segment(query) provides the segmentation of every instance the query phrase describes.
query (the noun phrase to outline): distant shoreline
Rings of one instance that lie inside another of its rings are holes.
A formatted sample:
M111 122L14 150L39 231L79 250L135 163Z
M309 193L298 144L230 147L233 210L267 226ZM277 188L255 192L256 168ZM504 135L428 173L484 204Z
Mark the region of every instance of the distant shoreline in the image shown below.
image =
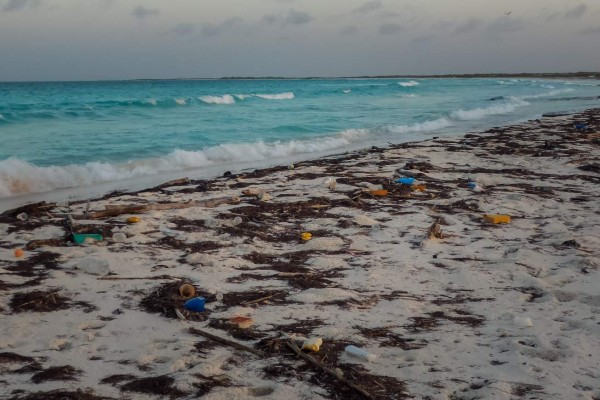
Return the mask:
M305 77L278 77L274 76L256 77L231 76L227 77L211 78L202 77L174 78L143 78L121 79L89 80L85 80L63 81L59 80L51 81L0 81L0 84L29 83L49 83L72 82L111 82L144 81L187 81L200 80L215 81L238 80L309 80L362 79L450 79L454 78L461 79L476 79L487 78L508 79L512 78L525 79L591 79L600 80L600 72L574 72L570 73L492 73L462 74L398 75L365 75L361 76Z
M422 79L441 78L439 79L458 78L468 79L471 78L530 78L561 79L567 78L576 79L596 79L600 80L600 72L578 72L574 73L525 73L507 74L501 73L479 74L453 74L431 75L378 75L329 77L299 77L295 78L273 77L227 77L217 78L221 80L287 80L291 79L295 80L328 79Z

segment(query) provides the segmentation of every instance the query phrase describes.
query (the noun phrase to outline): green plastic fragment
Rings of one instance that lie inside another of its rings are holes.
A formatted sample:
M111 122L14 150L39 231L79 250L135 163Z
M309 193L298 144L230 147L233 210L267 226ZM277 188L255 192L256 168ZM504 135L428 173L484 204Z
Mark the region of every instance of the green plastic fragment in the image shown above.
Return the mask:
M100 234L73 234L73 239L75 243L79 244L83 244L87 238L90 238L97 241L102 241L104 237Z

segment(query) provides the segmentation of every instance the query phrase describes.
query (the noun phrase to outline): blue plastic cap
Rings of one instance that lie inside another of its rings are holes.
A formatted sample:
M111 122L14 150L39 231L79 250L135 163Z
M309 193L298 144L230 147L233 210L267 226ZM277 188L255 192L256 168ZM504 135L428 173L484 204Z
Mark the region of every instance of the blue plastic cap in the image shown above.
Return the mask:
M405 185L411 185L414 183L415 179L416 178L408 177L404 177L396 180L395 182L398 183Z

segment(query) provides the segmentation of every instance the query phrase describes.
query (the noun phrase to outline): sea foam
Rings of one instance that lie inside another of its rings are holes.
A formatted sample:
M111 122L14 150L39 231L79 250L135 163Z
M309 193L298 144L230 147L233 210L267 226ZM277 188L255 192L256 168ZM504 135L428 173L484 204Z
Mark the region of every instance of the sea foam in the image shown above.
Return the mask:
M332 136L300 140L268 142L238 143L224 144L195 151L177 149L162 157L129 161L124 163L91 162L81 165L49 166L37 166L16 158L11 158L0 161L0 198L23 194L50 191L56 189L74 187L130 179L162 173L180 171L214 165L269 160L303 154L310 154L346 148L369 137L371 131L364 129L348 129Z

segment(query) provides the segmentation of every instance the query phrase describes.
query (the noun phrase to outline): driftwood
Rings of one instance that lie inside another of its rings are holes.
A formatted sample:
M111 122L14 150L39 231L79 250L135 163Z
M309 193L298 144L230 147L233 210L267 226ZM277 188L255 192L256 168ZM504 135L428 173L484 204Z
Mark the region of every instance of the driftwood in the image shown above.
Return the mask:
M261 357L267 356L263 352L244 345L221 337L212 334L192 327L190 327L189 330L190 333L202 336L211 340L236 348L236 349L252 353Z
M344 383L368 399L374 400L374 397L363 389L350 381L346 378L336 372L322 363L316 360L308 354L303 353L293 340L289 339L286 343L289 348L299 357L315 366Z
M244 305L249 305L261 302L269 299L273 297L274 295L275 294L271 295L257 299L249 301L242 302L241 304Z
M148 280L169 279L182 280L185 278L176 277L168 275L159 275L157 276L136 277L132 277L110 276L106 276L98 277L97 280Z
M204 200L184 202L156 203L134 205L112 206L107 206L105 210L98 211L87 214L77 215L72 216L75 219L98 219L110 217L114 217L125 214L133 214L142 213L150 211L154 211L180 209L195 207L215 207L224 204L235 204L239 202L239 197L235 196L231 197L225 197L208 199Z
M65 239L61 238L57 238L53 239L46 239L32 240L26 244L25 249L28 250L35 250L38 248L45 246L49 246L58 247L67 245Z
M346 378L340 375L330 368L326 366L309 355L302 352L293 340L289 339L286 343L294 352L299 357L303 359L344 383L368 399L374 400L374 397L363 389L350 381ZM190 327L189 332L193 334L199 335L209 339L235 348L239 350L246 351L261 357L265 357L267 355L263 352L236 342L214 335L205 331Z

